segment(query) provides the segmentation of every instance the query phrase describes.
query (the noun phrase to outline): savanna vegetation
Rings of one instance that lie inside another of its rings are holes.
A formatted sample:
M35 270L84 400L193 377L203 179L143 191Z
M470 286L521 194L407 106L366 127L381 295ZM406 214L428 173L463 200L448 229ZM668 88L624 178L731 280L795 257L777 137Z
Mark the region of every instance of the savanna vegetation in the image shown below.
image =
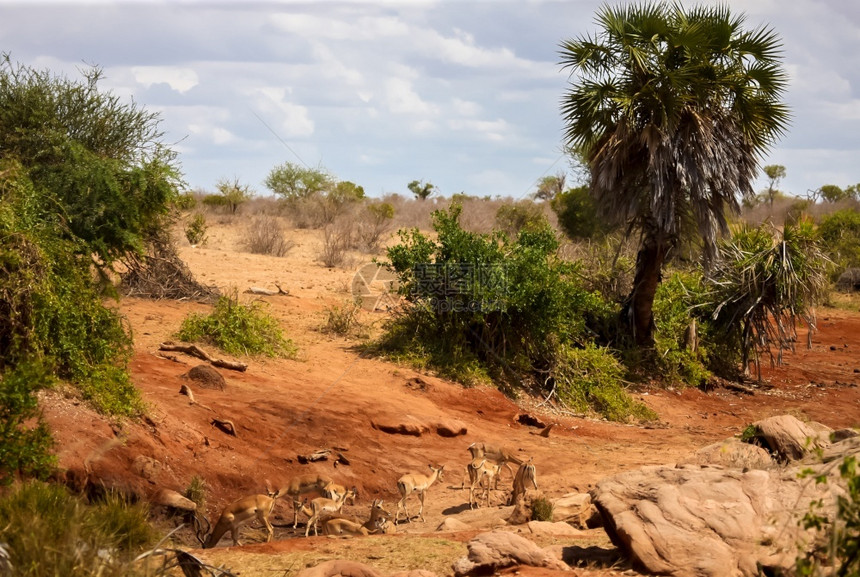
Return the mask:
M36 393L61 381L96 409L115 418L140 416L147 410L126 371L133 344L127 327L114 308L118 264L136 271L154 246L167 251L172 216L181 210L187 242L205 244L208 214L249 220L245 246L252 252L287 258L291 247L282 220L321 231L323 267L349 266L351 250L371 254L397 275L403 304L374 337L359 323L357 303L328 308L321 331L362 340L364 351L438 372L467 386L491 382L512 396L537 394L569 413L596 415L617 421L647 421L658 417L628 392L647 378L675 386L702 386L714 375L737 379L796 346L798 323L815 327L814 309L844 270L860 266L860 219L856 208L857 186L823 185L812 198L791 200L778 188L787 168L767 165L768 188L756 194L752 187L761 155L787 129L789 113L781 100L786 82L777 35L769 28L744 29L744 20L724 7L687 9L675 4L650 3L601 8L597 18L599 31L561 44L562 65L578 74L564 96L561 112L572 162L584 166L587 178L570 186L565 173L539 179L532 199L476 198L461 193L447 200L432 183L414 179L405 186L415 199L394 195L370 200L360 185L336 177L326 170L287 163L274 167L264 183L276 198L269 213L256 207L254 190L237 180L219 180L214 193L184 194L177 156L162 141L158 116L99 89L100 70L88 70L79 81L18 65L4 55L0 72L0 482L48 478L54 466L51 434L40 417ZM0 538L18 555L31 555L34 538L56 544L44 574L107 574L96 553L107 548L124 559L152 542L143 508L110 495L89 505L59 488L37 482L21 485L0 501ZM176 337L208 344L234 355L295 356L296 348L261 304L244 305L235 294L218 298L210 314L189 315ZM856 470L846 470L853 491L841 510L856 516ZM26 510L37 512L30 536L14 521ZM845 539L840 555L856 554L856 540ZM36 562L24 556L13 560L19 568ZM768 218L745 218L764 207Z

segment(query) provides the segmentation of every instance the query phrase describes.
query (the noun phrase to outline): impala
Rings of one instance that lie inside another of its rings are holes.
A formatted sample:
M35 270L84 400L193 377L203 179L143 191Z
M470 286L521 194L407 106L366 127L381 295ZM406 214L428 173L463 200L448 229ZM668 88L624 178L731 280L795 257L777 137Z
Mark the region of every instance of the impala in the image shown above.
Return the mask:
M257 494L240 499L226 506L212 532L203 544L203 548L211 548L215 546L226 532L230 530L234 546L240 545L238 538L238 529L240 525L254 518L258 519L264 524L267 534L266 543L273 538L273 528L268 519L274 507L275 499L266 495Z
M402 508L405 513L407 522L411 522L411 519L406 508L406 500L409 495L416 492L420 501L419 518L423 522L424 496L426 491L437 479L442 480L444 465L440 465L436 467L428 465L432 472L430 475L426 475L413 473L404 475L397 481L397 487L401 497L395 515L395 524L399 517L399 513Z

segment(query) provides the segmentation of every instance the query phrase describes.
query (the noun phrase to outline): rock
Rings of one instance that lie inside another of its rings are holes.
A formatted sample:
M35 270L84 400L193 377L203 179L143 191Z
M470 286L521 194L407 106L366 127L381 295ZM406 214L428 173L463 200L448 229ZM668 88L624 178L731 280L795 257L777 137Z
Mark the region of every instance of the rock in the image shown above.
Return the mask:
M531 521L526 524L529 530L532 534L565 536L581 536L585 533L564 522Z
M853 429L845 428L832 431L830 435L830 442L836 443L852 437L856 437L859 433Z
M803 530L799 522L808 511L812 500L823 499L822 515L832 515L835 509L836 496L843 491L844 483L839 477L838 468L826 463L813 463L809 461L780 468L743 470L693 466L653 466L603 479L592 492L592 498L604 517L606 531L615 545L633 560L635 566L652 573L682 577L722 576L726 575L753 576L759 574L759 566L773 569L766 574L778 574L793 569L799 544L813 542L816 537L814 530ZM825 458L840 459L850 454L860 455L860 442L849 439L825 449ZM827 473L829 482L820 485L813 480L816 473ZM813 477L799 478L800 472L807 468L814 470Z
M472 528L471 526L455 518L456 517L447 516L437 528L436 531L441 532L451 532L469 530Z
M467 434L467 428L465 424L456 420L446 420L437 423L435 426L437 434L443 437L453 437L465 435Z
M782 415L772 417L753 423L757 430L755 438L765 448L782 461L788 461L801 459L807 451L822 446L826 446L828 442L822 442L819 433L812 427L789 415Z
M137 455L132 462L132 470L138 475L150 481L155 480L162 468L162 464L158 461L144 455Z
M529 489L515 502L513 510L506 523L513 525L518 525L526 523L532 520L533 512L533 505L535 500L544 498L542 491Z
M402 416L380 416L372 419L371 424L373 428L389 434L396 434L414 436L420 436L429 431L429 427L418 419L409 415Z
M299 572L296 577L382 577L381 573L369 566L358 562L345 560L331 560L322 563L316 566L305 569Z
M187 511L195 511L197 507L196 503L185 497L179 493L170 489L162 488L155 493L150 500L153 504L157 505L170 507Z
M390 574L389 577L438 577L434 572L428 570L418 569L413 569L415 570L400 571Z
M207 389L224 390L226 385L224 377L218 371L208 364L202 364L194 367L181 376L192 380L199 386Z
M728 468L747 469L765 469L776 465L768 451L757 445L743 442L736 438L730 438L707 446L697 451L691 455L679 461L678 465L698 465L702 466L715 465Z
M458 559L452 565L455 576L474 575L487 575L495 573L502 569L516 565L523 565L564 571L569 570L569 566L527 539L509 531L494 531L476 536L467 544L469 556Z
M553 501L553 519L557 521L562 521L571 524L579 529L592 528L600 525L600 516L599 512L592 502L591 496L587 493L571 493L564 496Z

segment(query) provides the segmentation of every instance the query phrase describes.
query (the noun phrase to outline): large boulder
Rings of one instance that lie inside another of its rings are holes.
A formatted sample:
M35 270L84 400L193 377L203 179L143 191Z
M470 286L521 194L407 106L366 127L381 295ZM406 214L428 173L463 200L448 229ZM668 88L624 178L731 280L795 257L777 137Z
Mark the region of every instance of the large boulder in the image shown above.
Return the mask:
M589 493L569 493L553 501L553 519L556 521L562 521L570 524L580 529L593 528L600 525L600 515L593 503Z
M816 427L809 425L790 415L781 415L764 419L753 423L755 430L754 441L766 449L776 458L783 462L801 459L805 456L807 452L829 444L828 438L830 429L820 425Z
M697 451L691 455L679 461L678 465L718 465L726 468L747 469L767 469L776 465L770 453L759 445L747 443L735 438L731 438L707 446Z
M521 565L545 568L555 570L570 570L569 566L528 539L508 531L494 531L476 536L467 544L468 556L456 560L452 565L455 576L476 575L490 575L510 566Z
M411 436L420 436L428 432L430 428L425 422L411 415L381 415L374 417L371 421L371 426L375 429L390 434L397 434Z
M827 463L806 461L779 468L743 470L720 467L684 466L653 466L603 479L592 492L592 498L603 516L605 529L615 545L627 553L636 566L649 572L679 577L694 576L753 576L759 574L759 566L785 570L793 567L799 549L815 539L815 532L801 528L800 522L813 500L822 499L824 515L834 511L836 495L843 491L837 468ZM830 460L860 454L860 443L849 439L829 447L826 453ZM828 474L828 483L819 484L814 481L814 474ZM814 470L813 477L800 477L800 472L807 468Z

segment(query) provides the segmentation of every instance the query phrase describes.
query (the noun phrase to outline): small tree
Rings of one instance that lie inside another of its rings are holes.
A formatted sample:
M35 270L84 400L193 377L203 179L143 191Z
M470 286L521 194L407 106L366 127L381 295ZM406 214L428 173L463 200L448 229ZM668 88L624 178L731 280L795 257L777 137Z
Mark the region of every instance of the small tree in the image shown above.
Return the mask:
M253 192L248 185L241 185L237 177L232 180L222 179L217 182L216 187L222 199L222 204L228 208L230 214L236 214L239 206L251 198Z
M537 189L533 196L536 200L545 201L551 201L565 190L566 176L565 172L560 172L554 175L542 177L538 182Z
M321 168L314 169L287 162L272 169L266 179L265 184L267 188L287 201L293 201L301 199L307 199L317 194L330 189L334 184L334 179L327 171Z
M437 191L437 187L430 182L424 183L423 180L414 180L407 184L407 186L417 199L424 201L431 196Z
M786 175L786 170L784 166L780 165L769 165L762 168L768 178L768 187L766 191L766 196L772 209L775 198L779 193L778 187L779 183Z
M835 203L850 197L849 193L848 193L839 186L830 184L820 186L819 191L821 198L827 202Z

